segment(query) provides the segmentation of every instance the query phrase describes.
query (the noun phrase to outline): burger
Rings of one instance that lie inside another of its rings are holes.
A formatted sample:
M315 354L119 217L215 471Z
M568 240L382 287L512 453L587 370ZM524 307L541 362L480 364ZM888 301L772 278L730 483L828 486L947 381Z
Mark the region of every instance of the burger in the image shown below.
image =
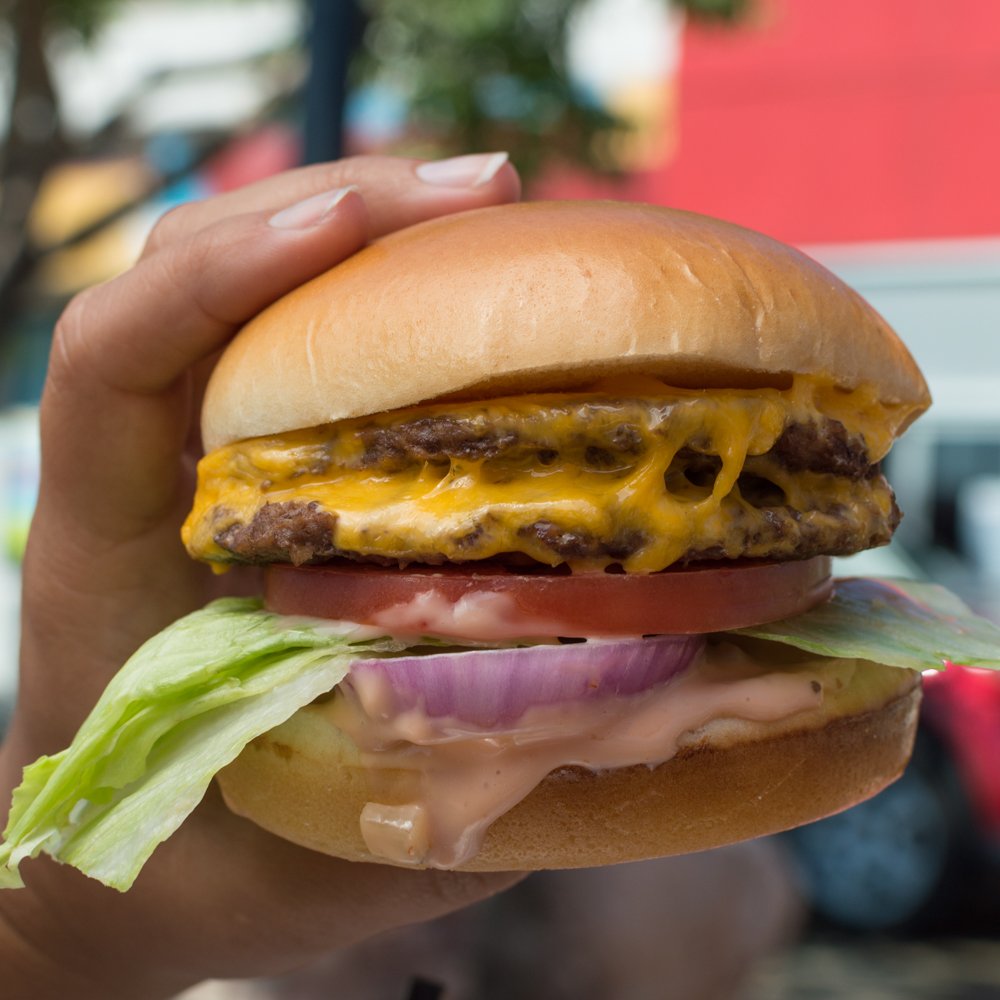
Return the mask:
M13 883L19 859L44 849L121 888L196 802L215 773L228 807L281 837L344 859L471 870L578 867L695 851L784 829L833 813L875 793L902 772L913 745L922 671L952 661L996 663L996 633L936 587L830 579L831 559L888 543L901 516L880 465L895 439L930 403L918 366L883 319L852 290L807 256L754 232L698 215L634 204L565 202L507 205L436 219L381 239L268 308L239 333L219 361L205 395L198 490L182 536L191 555L222 572L235 563L266 567L263 603L226 600L172 626L126 665L65 757L30 777L36 801L20 795L0 855ZM143 796L143 834L125 861L120 842L133 796Z
M454 649L407 659L402 691L394 683L392 662L347 681L343 690L258 739L218 778L229 806L286 838L345 857L498 869L587 865L714 846L815 818L874 791L899 774L909 753L919 698L916 676L888 667L849 672L756 662L752 653L708 646L700 636L796 615L830 596L829 559L887 542L900 516L879 465L894 438L928 403L927 388L909 354L877 314L827 272L787 247L721 222L641 205L563 203L506 206L432 221L383 240L278 303L243 330L216 368L202 411L207 456L184 540L196 559L268 565L267 603L275 612L351 620L404 635L445 637ZM467 640L541 643L512 650L457 652ZM596 695L573 698L580 683Z

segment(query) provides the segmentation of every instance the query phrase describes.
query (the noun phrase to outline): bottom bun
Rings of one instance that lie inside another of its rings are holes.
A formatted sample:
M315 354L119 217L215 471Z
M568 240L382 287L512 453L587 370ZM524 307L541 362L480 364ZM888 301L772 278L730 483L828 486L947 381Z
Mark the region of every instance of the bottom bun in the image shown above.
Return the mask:
M557 770L489 828L480 852L458 870L487 871L587 867L698 851L777 832L830 815L875 794L901 774L912 751L920 700L919 674L866 664L868 668L891 674L889 699L860 710L855 705L818 725L780 726L777 735L762 735L758 726L750 739L697 742L655 768L636 766L594 773L574 766ZM383 862L368 851L360 834L359 816L370 795L368 775L353 744L310 706L280 727L256 740L217 777L229 809L284 838L314 850L351 860Z

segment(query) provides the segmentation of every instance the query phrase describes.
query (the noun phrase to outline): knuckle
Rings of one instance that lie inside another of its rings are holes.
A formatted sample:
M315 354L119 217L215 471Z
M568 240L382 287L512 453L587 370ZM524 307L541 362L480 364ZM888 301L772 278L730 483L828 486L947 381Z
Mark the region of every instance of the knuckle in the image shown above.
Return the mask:
M191 205L183 204L171 208L159 217L149 234L143 247L142 256L146 256L159 250L178 239L190 226L193 213Z
M84 362L88 340L87 331L92 309L95 292L94 288L88 288L75 295L67 304L56 323L53 333L52 349L49 370L50 376L61 377L68 372L72 372Z
M224 233L231 228L223 223L216 223L194 234L178 246L178 253L169 255L166 264L173 277L182 272L195 276L205 275L222 254L233 251L233 240L225 238Z
M161 297L171 289L184 289L185 293L189 293L193 282L204 273L204 268L211 264L213 255L219 252L215 232L215 225L188 233L179 233L177 237L142 261L131 273L130 278L140 284L144 297Z
M216 323L229 323L228 317L218 315L216 310L210 303L217 289L219 263L231 260L245 233L227 220L214 223L190 235L150 262L158 267L160 280L155 283L159 289L182 289L190 304L197 309L204 318Z
M324 185L329 188L353 183L362 184L378 172L381 167L383 173L387 165L393 162L392 158L382 156L361 154L344 158L324 165Z

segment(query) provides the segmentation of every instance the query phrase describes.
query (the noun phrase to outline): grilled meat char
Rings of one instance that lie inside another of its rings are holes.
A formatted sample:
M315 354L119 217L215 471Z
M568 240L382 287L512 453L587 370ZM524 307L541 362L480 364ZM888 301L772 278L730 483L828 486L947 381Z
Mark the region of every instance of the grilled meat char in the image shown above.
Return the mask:
M873 509L861 511L833 500L820 511L802 511L790 503L770 472L824 474L854 483L872 480L884 485L878 464L870 461L862 438L851 436L838 420L822 418L809 422L789 421L765 455L748 457L736 485L742 499L725 543L693 545L680 556L679 562L735 558L775 545L785 558L808 558L821 554L843 555L888 542L900 518L893 499L887 513ZM457 463L486 463L499 470L516 470L568 462L590 471L614 473L631 468L650 444L649 413L640 420L628 420L633 402L609 419L608 405L585 406L576 411L572 433L555 435L544 422L487 420L480 414L423 416L401 422L363 427L357 432L358 466L389 475L417 466L449 468ZM401 559L338 548L333 542L336 514L306 499L263 503L248 521L232 521L214 535L216 543L238 562L312 564L343 558L385 564L416 562L434 565L457 560L418 543ZM647 533L635 525L619 524L603 535L543 516L518 526L517 537L551 552L551 561L596 560L621 563L648 543ZM678 451L665 477L665 490L678 479L685 488L710 490L722 464L709 442L695 440ZM492 529L488 514L453 539L454 548L476 558L476 547ZM319 454L310 451L305 465L291 476L328 475L336 463L336 445ZM515 566L532 561L522 552L492 556Z

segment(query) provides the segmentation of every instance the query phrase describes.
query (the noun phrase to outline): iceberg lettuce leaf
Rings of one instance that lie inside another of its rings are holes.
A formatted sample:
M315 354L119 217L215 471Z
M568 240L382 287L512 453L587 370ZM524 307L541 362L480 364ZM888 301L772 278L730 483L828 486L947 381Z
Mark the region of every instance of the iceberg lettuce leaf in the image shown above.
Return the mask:
M1000 626L973 613L959 598L937 584L905 580L849 578L836 580L832 600L805 613L773 623L737 630L741 634L791 645L822 656L862 659L915 670L944 669L949 663L1000 669Z
M127 889L157 845L170 836L200 801L214 775L236 757L245 745L342 681L355 657L390 652L401 647L393 640L333 634L319 622L278 616L262 610L254 599L224 599L182 619L145 643L116 675L68 748L30 764L14 796L0 852L0 888L21 885L19 862L44 852L119 890Z
M157 845L172 834L200 801L213 777L251 742L342 681L357 657L392 655L408 645L361 627L271 614L255 599L225 599L185 617L145 643L113 679L67 750L31 763L14 797L0 852L0 888L20 886L19 862L44 852L117 889L127 890ZM787 620L739 630L739 634L791 645L820 656L864 659L916 670L939 669L951 662L1000 669L1000 628L972 613L961 601L939 586L909 581L851 579L838 581L831 601Z

